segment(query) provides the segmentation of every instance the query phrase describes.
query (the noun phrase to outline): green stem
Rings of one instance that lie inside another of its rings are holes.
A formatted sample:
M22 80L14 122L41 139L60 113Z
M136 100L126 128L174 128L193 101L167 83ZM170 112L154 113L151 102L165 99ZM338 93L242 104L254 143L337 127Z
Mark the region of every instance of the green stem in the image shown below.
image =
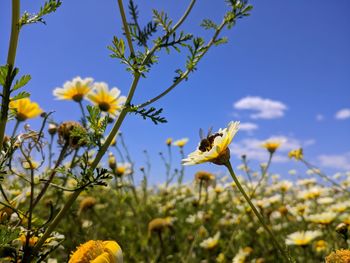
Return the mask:
M39 202L46 192L50 184L54 178L56 174L57 170L56 170L62 162L64 158L69 146L66 142L62 149L59 157L57 161L56 162L55 166L51 172L51 173L48 179L44 185L44 186L38 195L33 203L33 209Z
M268 162L265 168L266 169L263 169L261 178L260 179L250 195L251 198L255 196L254 195L256 191L259 187L265 178L267 174L267 172L271 163L273 154L271 153L270 153Z
M9 47L7 59L8 70L6 78L6 82L3 88L2 97L1 113L0 122L0 153L4 144L2 144L4 138L8 116L8 112L10 100L10 90L12 82L11 77L14 66L19 34L19 28L18 24L20 17L20 0L12 0L12 16L11 31Z
M349 190L346 189L335 181L327 176L327 175L323 173L318 169L314 166L305 160L304 159L300 159L301 163L302 162L310 169L315 173L321 177L323 179L327 181L333 185L334 186L338 188L342 191L348 193L346 194L350 194Z
M98 165L111 143L115 137L119 129L129 110L127 106L129 105L133 97L139 80L141 75L139 73L135 73L134 78L129 91L125 104L126 105L122 110L112 129L101 148L96 155L94 160L90 167L91 170L94 171ZM33 253L37 253L46 240L54 230L59 223L64 217L80 194L85 188L81 188L76 191L70 196L62 209L58 213L37 243L34 248ZM124 32L126 33L127 37L131 39L129 30ZM121 13L124 13L124 17L125 15L124 10L121 10ZM126 22L122 16L123 22Z
M277 240L271 229L266 225L262 216L251 201L249 197L246 193L239 181L233 170L233 169L231 164L229 160L228 162L224 164L227 168L229 170L230 174L237 186L239 190L247 202L258 219L261 225L270 236L275 246L281 253L285 258L287 262L291 262L291 261L287 253Z
M80 107L82 114L82 119L83 117L82 122L83 125L86 129L86 116L84 108L81 101L78 102L80 103L78 103Z
M19 126L20 121L18 120L16 120L16 123L13 130L12 135L12 137L13 139Z
M131 57L135 58L135 54L132 42L131 36L128 25L124 9L123 5L123 1L122 0L118 0L118 2L120 13L122 19L124 30L126 35L129 48L130 49Z
M192 72L188 69L182 74L183 75L179 78L170 86L158 95L151 99L145 102L138 105L138 108L143 108L155 102L163 97L171 91L184 80L187 79L188 75ZM226 25L226 21L224 20L220 25L209 42L205 47L205 49L198 58L197 62L197 64L200 60L208 51L215 42L220 33L225 26ZM153 53L152 52L151 50L149 54ZM147 61L147 58L143 61Z

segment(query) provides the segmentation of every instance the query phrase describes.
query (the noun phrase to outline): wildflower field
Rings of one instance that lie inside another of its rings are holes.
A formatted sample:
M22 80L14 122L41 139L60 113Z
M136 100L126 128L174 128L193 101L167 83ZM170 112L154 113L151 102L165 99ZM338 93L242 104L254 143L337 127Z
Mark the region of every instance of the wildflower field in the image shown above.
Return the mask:
M186 134L179 138L154 135L161 148L144 149L142 165L128 146L136 141L122 125L132 114L143 121L137 128L138 136L147 141L145 122L154 124L153 130L170 121L157 102L172 96L173 90L189 80L203 61L228 41L232 29L244 24L253 14L253 6L245 0L232 0L220 1L225 11L213 21L209 13L204 14L196 32L191 34L181 28L196 9L196 0L184 4L180 16L173 20L167 12L153 9L146 23L136 0L116 1L115 5L121 30L119 36L111 36L112 40L107 49L111 58L125 66L130 88L118 88L92 77L78 76L65 80L50 90L51 99L63 104L61 110L49 111L31 96L32 90L27 88L32 78L30 72L24 73L17 68L16 57L20 48L18 41L24 27L45 23L48 16L55 16L67 1L51 0L41 3L41 7L35 12L22 11L19 0L12 0L10 38L5 62L0 68L1 101L0 136L0 262L32 262L107 263L138 262L225 263L311 262L342 263L350 262L350 255L348 235L350 224L350 171L344 170L330 174L321 169L304 147L289 147L287 152L282 150L288 142L282 138L271 138L257 142L261 160L250 150L241 153L231 148L240 133L257 129L255 124L242 122L239 115L230 115L230 120L208 130L198 128L200 137L193 148ZM147 91L140 84L167 55L176 57L180 53L186 54L170 80L162 85L163 89L155 93ZM281 117L287 108L281 103L257 97L245 97L250 103L260 104L256 109L261 110L251 119L269 119ZM192 107L205 108L215 107L208 97L199 94ZM282 160L290 165L280 173L275 172L274 165ZM79 117L61 120L60 111L68 116L77 109ZM239 109L247 109L242 99L233 106ZM347 119L350 115L345 108L338 119ZM220 88L216 87L209 96L214 101ZM159 153L157 160L150 157L150 151ZM135 95L145 93L141 100ZM273 105L272 111L263 107ZM179 127L188 125L182 121ZM200 37L203 30L206 37Z

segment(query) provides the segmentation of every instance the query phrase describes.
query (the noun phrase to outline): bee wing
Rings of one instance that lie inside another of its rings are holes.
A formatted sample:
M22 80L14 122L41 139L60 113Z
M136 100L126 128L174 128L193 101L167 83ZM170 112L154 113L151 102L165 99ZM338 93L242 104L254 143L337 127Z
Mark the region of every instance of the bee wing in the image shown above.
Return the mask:
M211 126L208 130L208 132L207 137L208 137L212 134L213 126Z
M204 137L204 133L202 128L200 128L199 131L199 135L201 140L202 140L206 137Z

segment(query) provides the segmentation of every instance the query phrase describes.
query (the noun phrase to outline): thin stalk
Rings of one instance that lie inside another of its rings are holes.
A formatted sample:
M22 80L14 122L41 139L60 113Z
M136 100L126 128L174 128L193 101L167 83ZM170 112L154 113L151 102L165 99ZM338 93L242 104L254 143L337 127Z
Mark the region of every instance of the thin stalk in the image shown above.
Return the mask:
M120 13L122 19L124 30L126 35L129 48L130 49L131 57L135 58L135 53L132 42L131 36L128 25L124 9L123 5L123 1L122 0L118 0L118 2Z
M29 210L27 230L25 248L24 246L23 263L30 262L30 256L32 248L30 246L30 241L29 243L32 233L31 234L32 223L32 219L34 206L34 171L31 160L29 159L26 160L29 161L30 169L30 205Z
M44 195L47 190L49 186L56 174L56 170L63 160L66 152L68 148L69 144L67 143L66 142L62 149L59 157L56 163L54 168L51 173L51 174L46 182L44 186L38 195L33 203L33 208L35 207Z
M8 112L10 100L10 96L11 80L12 71L14 67L15 60L19 34L20 29L18 24L20 17L20 0L12 0L12 14L11 31L10 40L7 59L8 71L6 78L6 83L3 88L2 95L1 115L0 118L0 153L3 147L2 143L4 138L6 127L8 116Z
M233 169L231 164L229 160L228 162L224 164L227 168L230 174L237 186L239 190L245 199L248 203L255 215L258 219L261 225L264 229L270 236L275 246L280 252L283 256L287 262L292 262L289 257L285 249L284 249L276 238L272 231L266 224L262 216L251 201L249 197L246 193L239 181L233 170Z
M266 169L263 169L261 178L260 179L250 195L251 198L255 196L254 195L256 191L259 187L265 178L267 174L267 172L270 166L272 159L273 153L270 153L268 162L265 168Z
M16 123L13 130L11 138L12 137L13 139L19 126L20 122L19 120L16 120Z
M138 104L138 108L143 108L155 102L166 95L167 94L171 91L179 84L184 80L187 79L188 75L192 72L190 70L186 70L181 77L176 80L173 84L158 95L151 99L139 105ZM226 23L224 20L220 25L216 31L214 35L206 46L205 50L203 51L198 60L198 61L207 53L210 48L215 42L218 36L224 27L225 27ZM151 50L150 54L152 52Z
M178 185L181 186L181 184L182 184L185 171L185 166L182 165L181 168L178 180ZM180 147L180 151L181 159L184 159L185 157L183 149L183 147Z
M81 101L78 102L80 103L78 103L80 107L82 114L82 123L85 128L86 128L86 119L87 121L85 111Z
M246 157L244 157L246 156L242 157L242 161L244 166L244 169L248 178L249 181L252 185L252 177L250 173L250 171Z
M52 157L53 155L52 150L54 135L51 135L50 137L50 141L48 147L49 152L48 161L48 165L49 165L48 169L51 169L52 161Z
M192 0L189 5L184 14L174 26L167 34L163 36L161 41L159 42L162 43L164 39L165 40L172 34L174 33L177 28L179 28L186 19L191 11L196 1L197 0ZM160 44L156 44L158 45L154 45L148 54L142 62L143 65L147 64L155 52L160 46Z
M350 194L349 190L346 189L335 181L327 176L327 175L322 173L321 171L311 164L305 160L304 159L300 159L301 163L302 162L310 169L315 173L319 175L322 178L333 185L334 186L347 193Z
M132 83L125 103L126 107L123 108L114 125L101 148L96 155L95 158L90 167L91 171L95 170L102 158L106 152L112 141L115 137L119 129L129 110L127 106L129 105L133 97L139 80L141 76L139 73L135 73L134 78ZM46 240L54 230L59 223L64 217L80 194L85 188L81 188L76 191L70 196L65 204L50 224L46 230L43 235L38 241L34 248L33 253L37 253ZM125 26L125 31L127 38L131 38L130 33L127 29L126 30L127 26ZM119 12L124 13L123 24L127 25L125 17L124 9Z

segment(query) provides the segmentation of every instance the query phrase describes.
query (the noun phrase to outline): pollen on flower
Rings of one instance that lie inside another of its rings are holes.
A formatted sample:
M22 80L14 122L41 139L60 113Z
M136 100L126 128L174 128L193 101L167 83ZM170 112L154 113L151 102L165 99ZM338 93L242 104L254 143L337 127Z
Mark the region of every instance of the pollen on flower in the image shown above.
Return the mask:
M123 263L123 258L122 251L119 245L114 241L91 240L79 246L76 251L72 254L70 258L69 263L86 263L94 262L117 263Z
M222 165L226 163L230 158L230 151L228 147L239 128L239 122L230 122L227 128L221 129L212 135L210 135L205 139L201 140L196 150L188 155L188 157L182 160L182 165L193 165L207 162L211 162L215 164Z
M346 263L350 262L350 250L346 249L340 249L333 252L326 257L325 260L326 263Z

